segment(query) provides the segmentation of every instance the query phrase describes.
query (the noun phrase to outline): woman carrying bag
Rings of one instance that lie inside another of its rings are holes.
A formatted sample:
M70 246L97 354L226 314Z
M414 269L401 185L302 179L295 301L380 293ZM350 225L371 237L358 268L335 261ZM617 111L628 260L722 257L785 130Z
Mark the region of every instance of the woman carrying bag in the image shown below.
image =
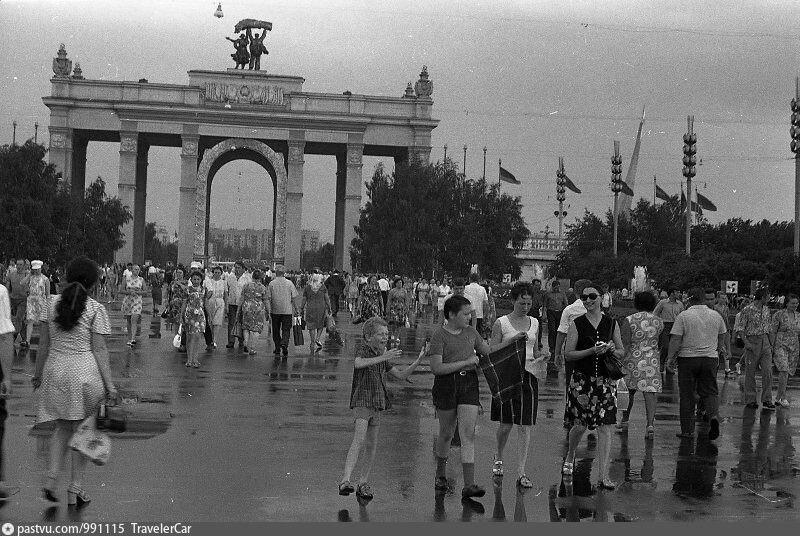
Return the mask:
M85 257L75 258L67 267L66 275L67 284L61 296L57 297L45 308L40 319L42 323L41 338L35 373L31 381L38 395L37 423L55 421L55 429L50 439L50 457L46 483L42 490L45 498L52 502L58 502L56 486L63 459L68 451L70 439L86 418L95 416L100 405L106 398L116 399L116 388L111 378L106 340L111 331L106 308L89 296L98 278L97 264ZM84 505L91 500L81 487L88 458L77 452L72 452L71 482L68 488L68 504Z

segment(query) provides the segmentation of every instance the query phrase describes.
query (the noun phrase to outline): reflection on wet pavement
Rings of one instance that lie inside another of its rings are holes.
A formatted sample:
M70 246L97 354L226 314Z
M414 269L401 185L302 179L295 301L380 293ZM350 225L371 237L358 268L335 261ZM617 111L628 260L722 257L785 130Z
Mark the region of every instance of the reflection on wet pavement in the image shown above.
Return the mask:
M382 416L377 455L369 482L376 497L368 503L339 495L336 489L354 428L349 404L353 351L362 327L351 325L345 312L337 320L342 340L324 338L321 352L290 346L289 357L274 356L271 339L262 335L256 357L223 346L200 355L201 369L185 369L185 356L172 347L174 327L146 314L138 347L126 348L118 304L111 307L112 333L109 342L113 372L129 412L127 432L113 435L113 456L107 467L89 469L84 484L94 501L80 512L61 506L47 508L38 498L47 457L47 425L34 425L35 407L29 380L35 365L36 347L16 351L5 441L7 482L22 488L0 511L1 520L88 521L106 520L365 521L639 521L739 519L799 519L793 503L800 489L800 473L794 445L800 411L800 377L790 378L789 395L795 406L771 412L743 407L740 378L719 376L721 435L716 442L706 441L707 425L698 422L695 440L679 440L677 380L667 375L663 392L657 396L655 440L645 441L644 405L636 402L627 433L613 433L610 478L619 484L615 491L597 490L596 437L588 433L579 448L572 478L559 475L568 437L563 427L563 375L553 370L539 387L540 405L525 471L535 486L527 491L516 486L516 434L508 441L505 478L491 479L496 424L489 421L490 392L481 379L481 405L476 434L476 482L488 490L485 498L461 502L459 493L437 493L433 487L435 461L431 450L438 426L431 400L432 375L425 361L407 382L388 381L394 407ZM429 319L414 319L412 327L401 332L402 366L412 362L424 340L435 328ZM447 472L456 491L461 489L460 450L452 448Z

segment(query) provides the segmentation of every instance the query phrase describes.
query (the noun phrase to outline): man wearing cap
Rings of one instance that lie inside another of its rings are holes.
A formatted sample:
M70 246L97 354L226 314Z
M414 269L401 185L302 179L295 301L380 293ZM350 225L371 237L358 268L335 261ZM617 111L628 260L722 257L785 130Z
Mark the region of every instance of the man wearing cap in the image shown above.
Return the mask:
M285 277L285 268L282 264L275 267L276 276L269 284L267 292L267 304L272 324L272 334L275 347L273 354L287 356L289 340L293 316L299 316L295 300L298 295L295 285Z
M41 273L43 262L40 260L35 260L31 262L31 274L29 278L26 316L27 314L27 341L30 342L34 326L39 324L43 312L50 294L50 280Z

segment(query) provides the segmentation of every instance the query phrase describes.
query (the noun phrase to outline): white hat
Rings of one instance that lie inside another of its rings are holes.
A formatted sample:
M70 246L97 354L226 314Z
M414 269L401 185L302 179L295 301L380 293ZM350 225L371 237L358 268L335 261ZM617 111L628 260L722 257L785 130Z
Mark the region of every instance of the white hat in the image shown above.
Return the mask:
M148 271L149 274L154 274L158 273L158 268L157 268L154 266L150 266L149 270Z
M190 268L202 268L202 263L198 261L192 261L190 265Z
M43 262L40 260L35 260L31 262L31 268L34 269L41 269L43 265Z

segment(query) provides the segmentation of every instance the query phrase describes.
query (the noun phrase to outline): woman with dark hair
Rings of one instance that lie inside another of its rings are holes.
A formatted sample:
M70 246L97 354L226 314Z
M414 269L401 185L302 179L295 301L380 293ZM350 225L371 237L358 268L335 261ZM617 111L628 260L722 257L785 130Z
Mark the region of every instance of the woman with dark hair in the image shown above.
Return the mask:
M511 289L511 297L513 304L513 312L498 319L492 325L491 344L498 349L509 339L517 336L522 333L527 335L526 364L523 374L524 379L518 397L501 403L493 397L491 404L491 420L499 424L496 432L497 446L493 466L493 476L504 476L503 459L504 450L513 426L517 426L519 440L518 475L517 484L523 488L530 488L534 485L527 476L525 469L530 442L531 428L535 423L538 406L538 380L533 373L546 376L546 363L538 348L538 333L540 326L537 319L527 315L533 304L534 289L529 283L518 282Z
M789 376L794 375L798 364L798 357L800 357L800 313L798 313L798 295L790 293L785 296L785 308L777 312L773 315L771 328L775 342L773 346L773 361L778 371L778 385L776 405L789 406L789 402L785 395Z
M638 312L625 318L621 325L621 336L626 351L623 363L627 373L624 380L629 392L628 408L623 411L621 421L616 427L618 431L627 431L635 393L640 390L644 396L647 423L645 439L654 439L654 421L656 405L656 394L662 392L662 383L660 369L659 341L665 323L657 316L653 314L656 304L656 297L651 292L635 292L634 297L634 306Z
M255 269L252 274L252 281L246 284L242 290L242 305L240 309L241 321L243 333L244 345L243 350L252 355L256 354L255 348L260 334L263 330L266 316L266 298L267 290L265 286L261 283L263 275L261 270Z
M50 439L50 456L46 483L42 491L47 501L58 502L55 488L63 460L69 449L68 442L82 420L94 415L105 397L116 398L116 388L111 378L106 341L111 332L106 308L90 297L90 293L98 278L97 264L85 257L78 257L67 266L66 284L62 294L54 299L41 314L42 330L35 372L31 381L38 394L37 423L55 421L55 429ZM71 482L68 488L68 503L80 505L90 502L88 495L81 489L87 458L77 452L72 452L72 467Z
M190 277L190 284L187 289L187 294L182 306L180 318L183 323L183 328L187 338L187 360L184 366L198 368L201 364L198 359L199 354L206 327L206 321L204 307L205 301L210 293L203 285L203 274L198 271L193 271Z
M617 486L608 476L611 452L611 426L616 423L616 382L610 378L605 362L605 355L611 353L619 360L625 353L618 326L614 319L601 311L601 296L596 288L590 286L583 289L581 297L587 312L571 322L568 329L565 348L565 359L574 365L569 378L565 420L570 426L568 451L562 467L562 474L572 476L577 448L586 429L597 430L598 440L598 456L599 488L612 490Z
M387 320L389 328L389 343L391 347L393 341L399 342L400 338L400 329L405 325L407 317L408 311L406 290L404 288L404 283L402 278L398 277L393 281L392 288L389 292L387 302Z
M167 321L173 325L176 333L182 324L182 310L184 302L188 294L188 285L184 277L185 272L182 264L173 271L173 282L168 286ZM185 333L178 352L186 352L186 347L183 341L185 341Z
M472 308L468 298L456 295L445 301L443 309L446 325L438 327L431 338L430 347L430 368L434 375L432 395L439 422L439 431L435 446L437 461L435 489L443 492L449 488L446 476L446 466L451 443L457 424L461 443L461 454L464 483L462 498L482 497L486 491L474 482L474 439L476 422L480 406L477 367L479 361L476 352L486 355L525 337L525 333L518 333L497 345L489 345L470 324Z

